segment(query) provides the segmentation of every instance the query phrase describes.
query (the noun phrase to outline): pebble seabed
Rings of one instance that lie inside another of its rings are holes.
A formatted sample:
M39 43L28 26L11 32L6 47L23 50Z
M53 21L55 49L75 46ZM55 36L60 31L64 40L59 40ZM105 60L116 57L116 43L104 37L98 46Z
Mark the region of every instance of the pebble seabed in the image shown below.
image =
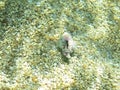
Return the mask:
M120 1L114 0L68 0L22 0L1 0L0 3L0 90L120 90L120 24ZM57 48L58 42L60 38L64 32L69 32L76 44L74 54L68 59L62 56L61 52Z

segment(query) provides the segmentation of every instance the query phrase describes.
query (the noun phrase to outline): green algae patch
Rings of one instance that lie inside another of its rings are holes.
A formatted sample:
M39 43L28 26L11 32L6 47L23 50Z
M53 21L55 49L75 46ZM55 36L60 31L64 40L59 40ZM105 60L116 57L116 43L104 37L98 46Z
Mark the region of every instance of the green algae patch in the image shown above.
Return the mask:
M5 6L5 1L0 1L0 10L4 8Z
M120 1L104 0L99 0L101 1L93 0L86 0L88 1L80 0L57 0L59 1L52 0L46 1L48 0L5 0L5 4L4 1L0 1L0 63L0 90L112 90L119 90L120 86L120 24ZM73 40L75 43L75 50L74 48ZM1 9L2 6L5 9ZM67 31L67 34L63 33ZM62 36L62 41L58 42L60 41ZM70 55L74 52L74 55ZM68 57L66 54L67 51Z

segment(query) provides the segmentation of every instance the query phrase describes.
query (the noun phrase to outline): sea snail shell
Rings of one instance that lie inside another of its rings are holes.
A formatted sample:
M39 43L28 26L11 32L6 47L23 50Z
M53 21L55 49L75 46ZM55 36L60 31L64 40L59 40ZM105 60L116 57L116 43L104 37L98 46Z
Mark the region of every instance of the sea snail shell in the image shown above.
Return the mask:
M72 53L75 47L75 43L73 39L72 38L72 37L69 33L65 32L64 32L62 36L64 43L67 43L63 45L65 45L63 49L63 55L67 56L65 57L70 57L70 53Z

